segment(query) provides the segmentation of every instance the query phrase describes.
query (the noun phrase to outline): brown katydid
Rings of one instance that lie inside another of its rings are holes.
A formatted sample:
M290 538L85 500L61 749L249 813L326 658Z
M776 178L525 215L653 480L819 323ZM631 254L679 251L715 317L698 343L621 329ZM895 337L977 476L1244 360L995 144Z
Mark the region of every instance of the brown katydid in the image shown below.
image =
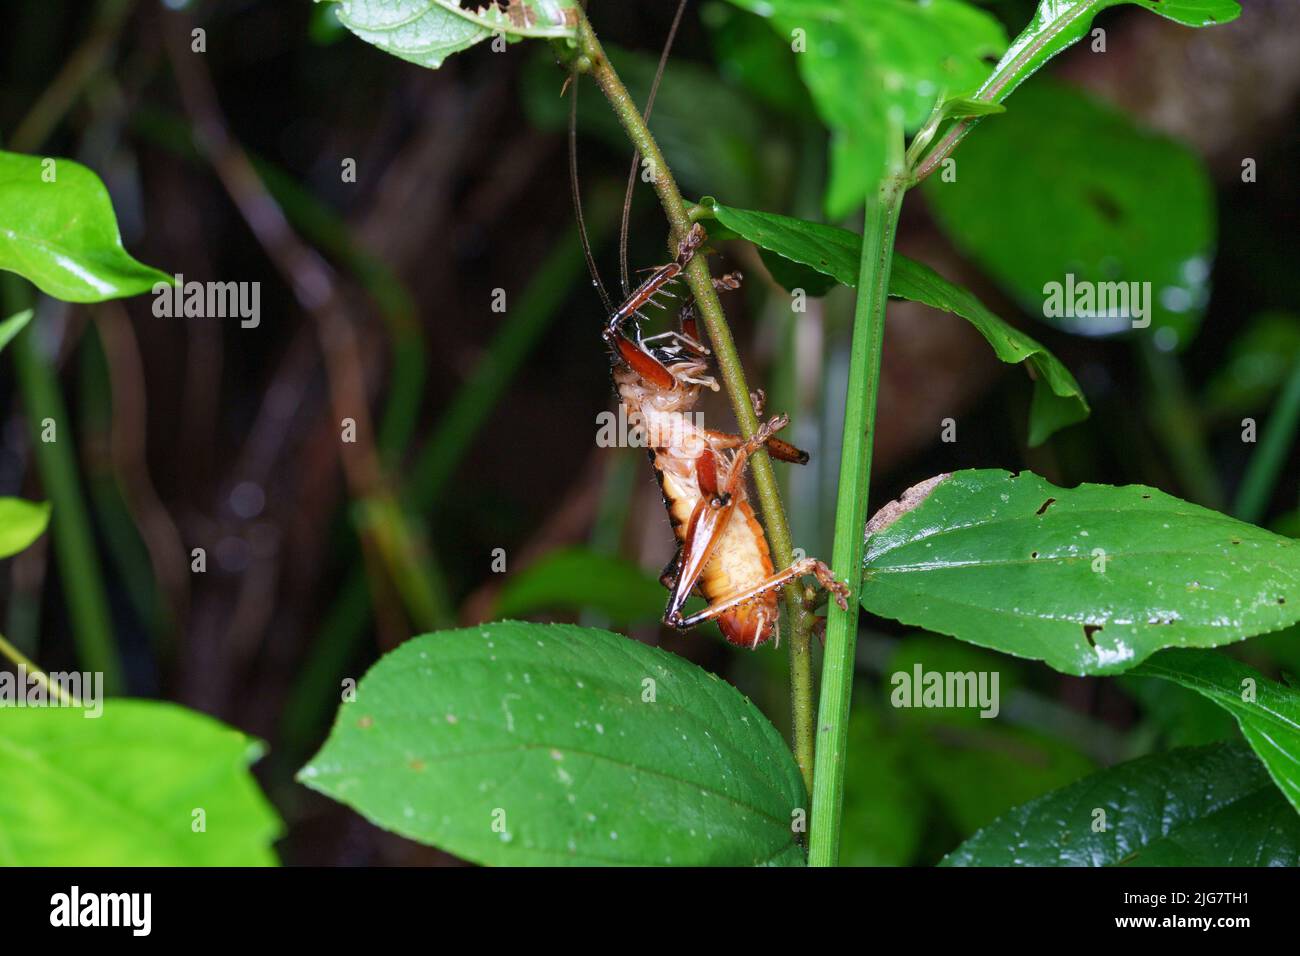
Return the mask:
M679 329L643 339L636 321L640 309L680 274L707 238L702 227L696 223L680 244L677 259L656 269L611 315L603 333L613 357L612 377L630 423L648 437L649 453L679 545L677 555L660 577L670 594L663 622L680 630L714 619L729 642L754 649L774 636L779 618L778 589L795 578L812 574L843 608L850 590L834 578L828 566L814 558L802 558L778 573L774 567L765 533L746 496L745 475L748 457L762 446L778 460L806 464L809 455L775 436L790 420L782 414L762 423L752 438L699 427L691 413L703 388L718 389L708 364L709 351L702 343L689 301L682 309ZM709 604L697 613L683 615L683 608L690 594L699 593ZM740 284L737 273L713 281L720 288L734 289ZM754 396L761 417L762 392Z

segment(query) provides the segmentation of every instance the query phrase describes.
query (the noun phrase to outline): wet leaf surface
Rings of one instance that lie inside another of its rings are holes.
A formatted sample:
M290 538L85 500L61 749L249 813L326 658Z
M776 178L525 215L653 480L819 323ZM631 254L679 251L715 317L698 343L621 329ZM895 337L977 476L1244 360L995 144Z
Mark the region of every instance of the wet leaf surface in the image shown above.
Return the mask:
M0 268L22 275L47 294L69 302L94 302L135 295L151 290L158 282L170 284L173 278L132 258L123 247L109 194L95 172L71 160L0 152Z
M483 864L759 865L803 863L792 829L795 810L807 805L799 772L782 737L752 703L730 685L681 658L610 632L573 626L502 622L416 637L382 659L360 682L355 702L344 703L326 746L299 774L300 781L350 806L380 826Z
M1100 772L1008 812L970 838L941 862L947 866L1293 866L1300 862L1300 819L1280 794L1250 749L1241 743L1224 743L1143 757Z
M1024 658L1040 660L1070 675L1124 672L1166 646L1218 646L1290 625L1300 619L1300 543L1143 486L1082 485L1072 489L1059 488L1030 472L961 471L938 483L923 501L868 537L861 600L869 612Z
M1152 657L1135 670L1133 674L1157 677L1193 690L1220 706L1236 719L1244 736L1288 800L1300 813L1300 691L1266 678L1250 667L1222 654L1187 650L1166 650Z

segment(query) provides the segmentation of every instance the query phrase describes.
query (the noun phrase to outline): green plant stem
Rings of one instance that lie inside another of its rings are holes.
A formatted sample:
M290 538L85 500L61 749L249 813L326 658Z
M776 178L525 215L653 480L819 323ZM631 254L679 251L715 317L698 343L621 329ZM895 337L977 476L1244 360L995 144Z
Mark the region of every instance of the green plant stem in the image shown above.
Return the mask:
M35 457L47 495L53 506L51 529L79 658L85 669L102 673L106 692L113 694L122 691L121 668L111 626L111 617L87 507L78 476L70 416L61 393L53 361L41 351L35 321L13 343L12 354ZM6 278L3 289L8 304L30 305L30 293L15 279ZM55 423L54 441L43 440L46 418Z
M1288 450L1294 441L1300 421L1300 358L1293 365L1290 373L1274 405L1237 494L1233 509L1234 515L1245 522L1257 523L1266 510Z
M61 687L52 683L44 672L0 634L0 655L6 658L15 665L33 676L37 682L45 688L47 692L57 697L63 706L70 707L79 706L79 702L70 697Z
M111 694L122 690L121 667L112 630L108 602L85 500L78 477L69 418L52 358L41 353L35 329L30 327L14 342L13 357L40 474L54 509L52 532L78 653L83 667L103 673L104 689ZM59 76L20 124L8 147L14 151L34 153L101 68L115 38L132 7L132 0L105 0L100 5L96 30L64 67ZM32 297L28 286L6 275L0 294L6 305L30 306ZM59 441L40 441L42 419L54 419ZM19 309L7 308L2 314L11 314Z
M605 95L637 152L649 162L654 174L653 184L671 227L668 247L672 255L692 224L687 208L669 167L640 111L604 52L585 14L580 13L576 39L579 56L573 68L590 74ZM742 365L704 256L696 256L685 270L686 280L705 325L722 381L742 435L748 439L759 428ZM810 645L812 615L804 605L802 587L796 581L783 589L790 623L789 650L791 670L793 752L807 787L812 788L814 734L813 715L813 686ZM751 469L773 557L780 568L791 563L794 549L773 468L765 449L750 457Z
M810 829L809 864L815 866L834 866L838 858L849 709L852 690L862 562L888 288L895 232L904 193L900 156L893 159L876 193L867 197L846 401L832 560L834 575L854 589L846 611L830 605L817 727L816 760ZM901 134L896 147L901 154Z

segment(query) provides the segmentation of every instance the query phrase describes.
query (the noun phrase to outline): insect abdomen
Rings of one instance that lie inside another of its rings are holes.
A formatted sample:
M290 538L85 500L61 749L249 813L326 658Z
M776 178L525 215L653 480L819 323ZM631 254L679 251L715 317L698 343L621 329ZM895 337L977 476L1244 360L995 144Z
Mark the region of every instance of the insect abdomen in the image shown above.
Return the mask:
M772 575L774 568L765 534L748 501L740 500L700 580L700 589L710 603L734 593L757 585ZM750 648L765 642L773 636L779 615L776 592L769 591L721 615L718 619L720 630L731 643Z

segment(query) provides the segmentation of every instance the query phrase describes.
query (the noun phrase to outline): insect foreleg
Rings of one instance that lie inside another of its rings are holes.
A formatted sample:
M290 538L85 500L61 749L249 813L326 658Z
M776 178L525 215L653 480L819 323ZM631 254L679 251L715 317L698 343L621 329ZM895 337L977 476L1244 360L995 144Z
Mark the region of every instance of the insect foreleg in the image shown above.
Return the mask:
M687 526L687 533L681 547L676 577L663 618L665 624L678 628L686 627L681 618L681 610L712 556L735 510L734 496L718 501L701 500L696 505Z
M677 258L672 262L656 268L652 275L635 290L626 299L610 316L604 333L607 340L612 340L624 324L669 283L676 279L683 271L708 236L697 222L679 243Z

